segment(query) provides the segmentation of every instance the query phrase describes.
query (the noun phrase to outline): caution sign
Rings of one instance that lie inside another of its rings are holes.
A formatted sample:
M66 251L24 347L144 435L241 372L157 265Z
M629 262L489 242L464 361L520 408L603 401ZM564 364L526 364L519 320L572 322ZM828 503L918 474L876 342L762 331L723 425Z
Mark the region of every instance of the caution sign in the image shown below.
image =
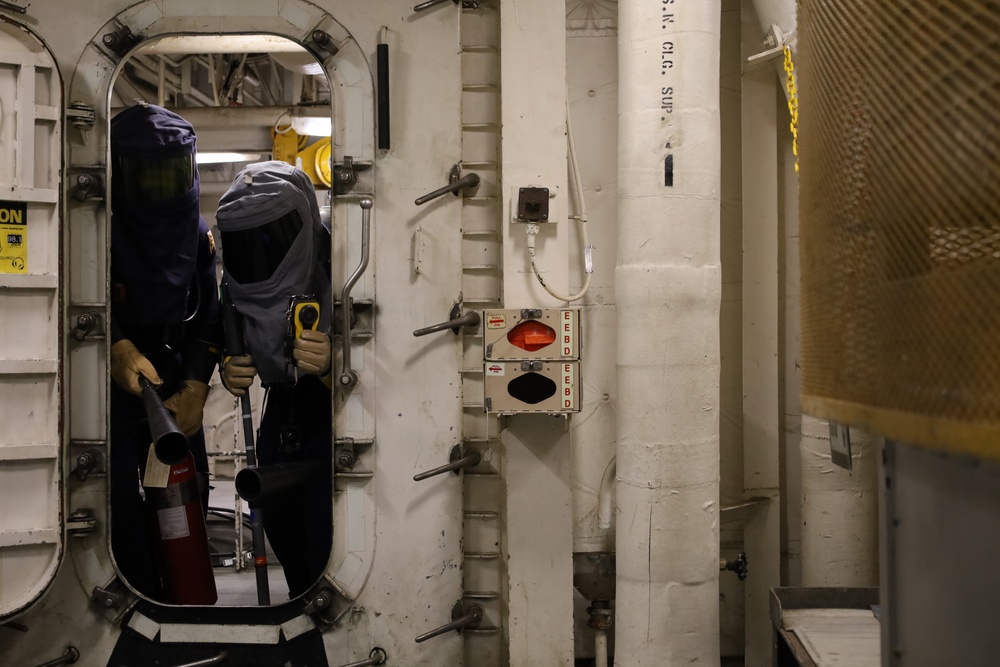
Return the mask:
M7 273L22 274L27 273L27 206L26 202L18 202L0 201L0 273Z

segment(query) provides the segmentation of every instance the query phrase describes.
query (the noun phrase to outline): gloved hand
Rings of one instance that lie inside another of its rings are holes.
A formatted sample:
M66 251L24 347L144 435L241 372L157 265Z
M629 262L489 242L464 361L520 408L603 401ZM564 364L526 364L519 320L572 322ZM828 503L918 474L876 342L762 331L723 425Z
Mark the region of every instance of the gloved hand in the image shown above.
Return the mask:
M224 362L221 369L221 377L224 385L229 392L235 396L241 397L245 395L247 390L252 384L254 378L257 374L257 370L253 364L252 356L247 355L229 357Z
M190 436L197 432L202 426L203 420L203 412L209 389L207 384L194 380L184 380L180 390L164 402L164 407L174 413L177 426L186 436Z
M301 336L294 341L293 348L293 358L298 369L304 373L321 376L325 375L329 372L331 365L331 345L329 336L321 332L307 329L302 332Z
M163 383L155 368L143 354L139 352L132 342L126 339L122 339L112 345L111 350L110 372L113 379L121 388L135 395L141 395L141 389L138 379L139 374L143 374L155 387Z

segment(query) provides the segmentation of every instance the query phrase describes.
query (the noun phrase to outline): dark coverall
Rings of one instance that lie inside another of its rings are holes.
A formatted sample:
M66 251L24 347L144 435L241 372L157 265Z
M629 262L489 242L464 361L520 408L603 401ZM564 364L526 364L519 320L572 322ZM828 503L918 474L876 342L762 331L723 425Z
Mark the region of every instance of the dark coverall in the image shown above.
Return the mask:
M214 243L204 220L199 220L195 277L188 295L188 314L198 308L189 321L166 322L158 324L139 324L133 306L136 302L155 301L162 296L157 290L130 290L127 276L116 275L116 250L124 250L128 243L112 244L112 344L124 338L130 340L155 367L164 383L156 391L165 400L175 393L184 379L195 379L207 383L218 360L209 354L206 342L214 343L215 349L221 349L221 324L218 306ZM151 437L142 399L125 391L111 382L111 475L112 549L119 569L133 587L152 599L163 599L163 593L156 562L150 518L140 495L141 478L144 473ZM207 481L208 467L204 431L200 428L189 440L196 467L203 476L202 507L207 509L208 491Z
M118 113L111 121L111 344L110 504L112 552L120 571L131 585L150 598L162 599L163 593L155 557L151 526L140 493L151 437L147 417L139 394L138 374L143 373L154 384L160 378L159 394L174 411L188 436L198 472L207 473L207 460L201 415L222 340L216 274L214 241L200 213L200 182L196 164L196 135L190 123L170 110L141 102Z
M241 330L246 344L245 353L228 357L220 369L224 384L231 393L242 397L258 377L266 391L256 446L258 467L274 465L309 462L300 478L283 490L267 490L267 480L255 508L261 511L265 535L283 568L291 599L297 597L315 583L328 564L332 535L332 413L330 384L332 365L330 304L330 232L320 218L313 186L306 173L283 162L263 162L246 166L223 197L216 215L223 248L223 296L243 319ZM310 294L320 302L318 329L289 342L287 330L288 307L292 296Z
M325 569L329 559L332 539L332 488L330 471L332 463L331 391L315 375L302 375L294 385L276 385L267 388L266 401L257 443L258 464L262 466L278 463L311 461L323 472L302 483L259 502L266 535L275 554L283 568L291 599L307 591Z

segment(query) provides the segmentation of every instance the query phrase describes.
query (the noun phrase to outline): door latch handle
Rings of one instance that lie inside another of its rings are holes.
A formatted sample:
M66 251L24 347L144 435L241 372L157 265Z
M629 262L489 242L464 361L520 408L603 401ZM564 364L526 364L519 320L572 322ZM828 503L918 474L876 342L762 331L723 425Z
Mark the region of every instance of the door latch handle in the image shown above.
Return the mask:
M84 202L88 200L103 200L105 191L104 181L101 176L94 174L82 174L77 177L76 185L73 188L73 195L74 199L80 202Z
M450 329L457 335L462 327L477 328L481 321L478 311L472 310L463 315L461 314L462 310L460 304L456 303L449 314L449 320L445 322L416 330L412 333L415 337L419 337L432 333L445 330Z
M452 610L452 622L423 634L416 637L415 641L419 643L448 632L452 630L460 631L466 628L477 628L483 619L484 613L484 609L481 604L473 603L466 604L463 600L457 601Z
M428 0L417 5L413 7L413 12L418 12L426 10L438 5L443 4L449 0ZM453 4L458 4L458 0L452 0Z
M72 473L79 481L84 482L93 470L97 468L102 459L102 452L96 448L92 448L81 454L76 459L76 465L72 471Z
M413 7L413 12L420 12L434 7L438 5L443 4L449 0L428 0ZM451 0L453 4L458 5L460 1L464 9L478 9L480 5L480 0Z
M98 339L104 337L103 317L97 312L90 312L79 315L71 332L72 337L77 341L82 342L88 339Z
M465 192L474 193L479 187L481 180L478 174L470 172L464 176L461 175L461 168L459 164L454 164L449 173L449 180L448 185L433 191L416 199L414 203L420 205L439 197L452 192L456 197Z
M62 656L53 660L43 663L37 667L55 667L59 665L64 665L76 663L79 659L81 654L74 646L71 645L67 647Z
M453 472L457 475L460 469L477 466L482 460L481 453L476 449L471 447L463 450L462 446L456 444L451 451L448 464L414 475L414 481L420 481L428 478L434 476L448 472Z
M199 660L178 665L177 667L209 667L213 665L221 664L225 662L227 658L227 654L223 651L209 658Z
M350 292L368 266L370 255L370 212L374 201L366 197L359 202L362 212L362 235L361 262L357 268L344 285L341 296L341 307L342 369L339 379L340 385L345 388L350 388L356 385L358 380L358 375L351 367L351 322L352 306Z
M368 659L350 663L340 667L366 667L382 665L387 661L387 654L383 648L375 646L370 652Z

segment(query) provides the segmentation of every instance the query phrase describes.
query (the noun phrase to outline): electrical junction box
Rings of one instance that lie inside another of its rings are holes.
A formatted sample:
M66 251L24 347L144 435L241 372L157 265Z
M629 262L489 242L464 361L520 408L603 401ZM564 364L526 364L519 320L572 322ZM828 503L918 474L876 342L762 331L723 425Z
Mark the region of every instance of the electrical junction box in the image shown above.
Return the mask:
M566 206L560 201L566 197L559 197L559 188L553 189L540 186L513 186L510 190L511 194L510 205L511 222L517 224L530 224L544 226L556 223L567 215L563 210Z
M488 310L483 312L484 330L484 361L554 360L578 360L580 351L580 309L509 309L505 310Z
M581 403L580 384L580 361L529 361L487 361L484 366L485 382L485 411L505 414L528 413L560 413L579 412Z

